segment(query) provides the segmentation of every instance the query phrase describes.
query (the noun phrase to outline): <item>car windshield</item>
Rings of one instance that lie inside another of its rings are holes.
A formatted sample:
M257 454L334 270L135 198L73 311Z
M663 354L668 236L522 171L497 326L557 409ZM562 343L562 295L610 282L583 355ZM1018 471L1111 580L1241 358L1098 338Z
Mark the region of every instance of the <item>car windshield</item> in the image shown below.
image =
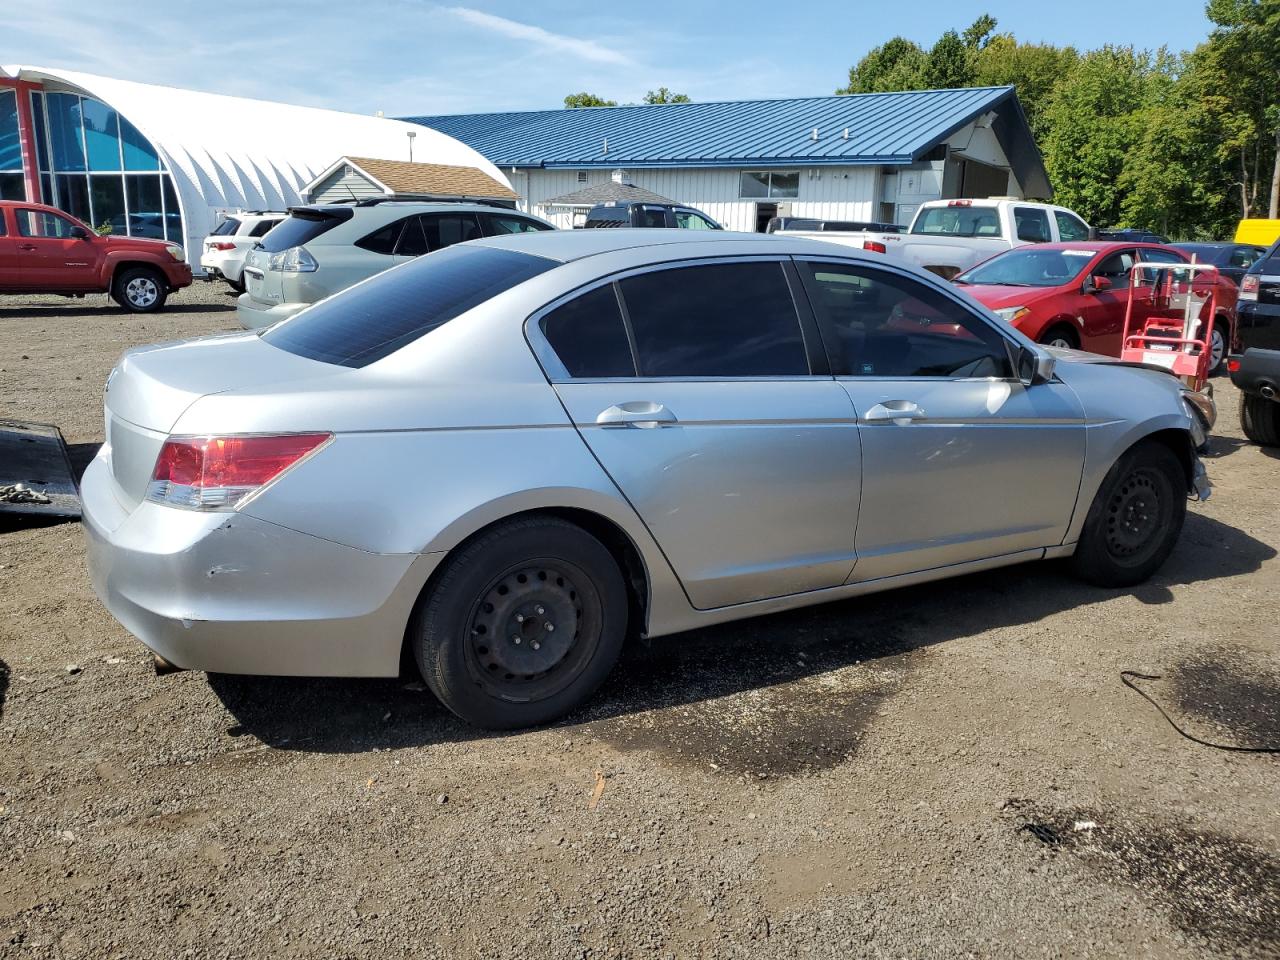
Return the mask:
M358 368L382 359L463 313L522 282L560 265L555 261L523 253L483 247L453 246L417 259L339 293L266 330L261 339L282 350L322 362Z
M948 206L928 208L921 213L911 227L911 234L930 235L999 238L1002 234L997 209L993 207Z
M955 281L963 284L1051 287L1064 285L1079 277L1096 254L1095 250L1073 250L1020 248L996 257L960 275Z

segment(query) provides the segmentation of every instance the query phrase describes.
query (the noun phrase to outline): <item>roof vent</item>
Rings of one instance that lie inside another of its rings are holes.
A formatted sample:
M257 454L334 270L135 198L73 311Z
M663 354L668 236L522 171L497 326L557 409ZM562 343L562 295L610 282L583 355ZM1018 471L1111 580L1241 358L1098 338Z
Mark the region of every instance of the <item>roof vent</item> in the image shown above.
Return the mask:
M603 140L603 152L606 156L608 153L608 142L606 136Z
M811 134L811 141L819 141L819 130L817 127L813 127Z
M634 185L632 178L626 170L620 169L615 169L611 175L612 182L619 185L632 186Z
M848 140L850 136L850 131L848 127L845 127L842 134L842 139Z

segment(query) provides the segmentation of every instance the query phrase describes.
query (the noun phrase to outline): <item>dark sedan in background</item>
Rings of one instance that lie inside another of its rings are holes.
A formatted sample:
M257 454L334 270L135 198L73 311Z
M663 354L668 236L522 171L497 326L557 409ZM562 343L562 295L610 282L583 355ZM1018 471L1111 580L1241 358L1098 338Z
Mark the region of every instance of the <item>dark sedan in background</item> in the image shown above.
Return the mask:
M1218 267L1220 275L1226 276L1239 285L1248 269L1266 253L1266 248L1257 245L1228 242L1178 242L1171 245L1184 251L1197 262L1212 264Z

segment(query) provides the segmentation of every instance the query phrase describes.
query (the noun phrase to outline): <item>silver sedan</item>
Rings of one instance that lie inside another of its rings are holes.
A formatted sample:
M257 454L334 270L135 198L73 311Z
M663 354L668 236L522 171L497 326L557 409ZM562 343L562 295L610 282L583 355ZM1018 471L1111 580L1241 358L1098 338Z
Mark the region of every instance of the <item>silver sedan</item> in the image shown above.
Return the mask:
M1191 404L1206 405L1169 374L1078 353L1045 351L937 277L844 247L783 237L637 230L553 232L464 243L390 270L268 329L129 351L107 381L107 440L82 481L92 581L104 604L168 666L232 673L393 677L410 651L430 688L456 714L483 727L510 728L552 721L588 698L610 671L625 641L1032 560L1062 557L1089 582L1124 587L1146 579L1174 549L1190 496L1208 496Z

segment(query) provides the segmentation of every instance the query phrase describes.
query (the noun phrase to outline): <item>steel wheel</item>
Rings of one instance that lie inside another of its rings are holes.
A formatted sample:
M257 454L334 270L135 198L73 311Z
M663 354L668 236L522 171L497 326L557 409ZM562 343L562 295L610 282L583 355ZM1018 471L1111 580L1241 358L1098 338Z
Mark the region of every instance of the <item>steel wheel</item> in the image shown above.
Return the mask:
M516 702L549 697L571 683L591 657L600 620L600 600L585 573L564 561L545 560L513 567L496 578L472 608L468 644L468 667L475 682L493 696Z
M1158 539L1161 514L1161 487L1148 471L1139 470L1131 474L1109 500L1106 533L1106 545L1109 553L1119 559L1132 559L1149 550Z
M1212 373L1220 369L1226 354L1226 343L1225 338L1219 326L1215 325L1212 332L1211 343L1211 353L1209 367L1209 372Z
M155 280L148 276L138 276L131 279L125 286L125 297L134 308L144 311L154 305L159 296L159 287Z

